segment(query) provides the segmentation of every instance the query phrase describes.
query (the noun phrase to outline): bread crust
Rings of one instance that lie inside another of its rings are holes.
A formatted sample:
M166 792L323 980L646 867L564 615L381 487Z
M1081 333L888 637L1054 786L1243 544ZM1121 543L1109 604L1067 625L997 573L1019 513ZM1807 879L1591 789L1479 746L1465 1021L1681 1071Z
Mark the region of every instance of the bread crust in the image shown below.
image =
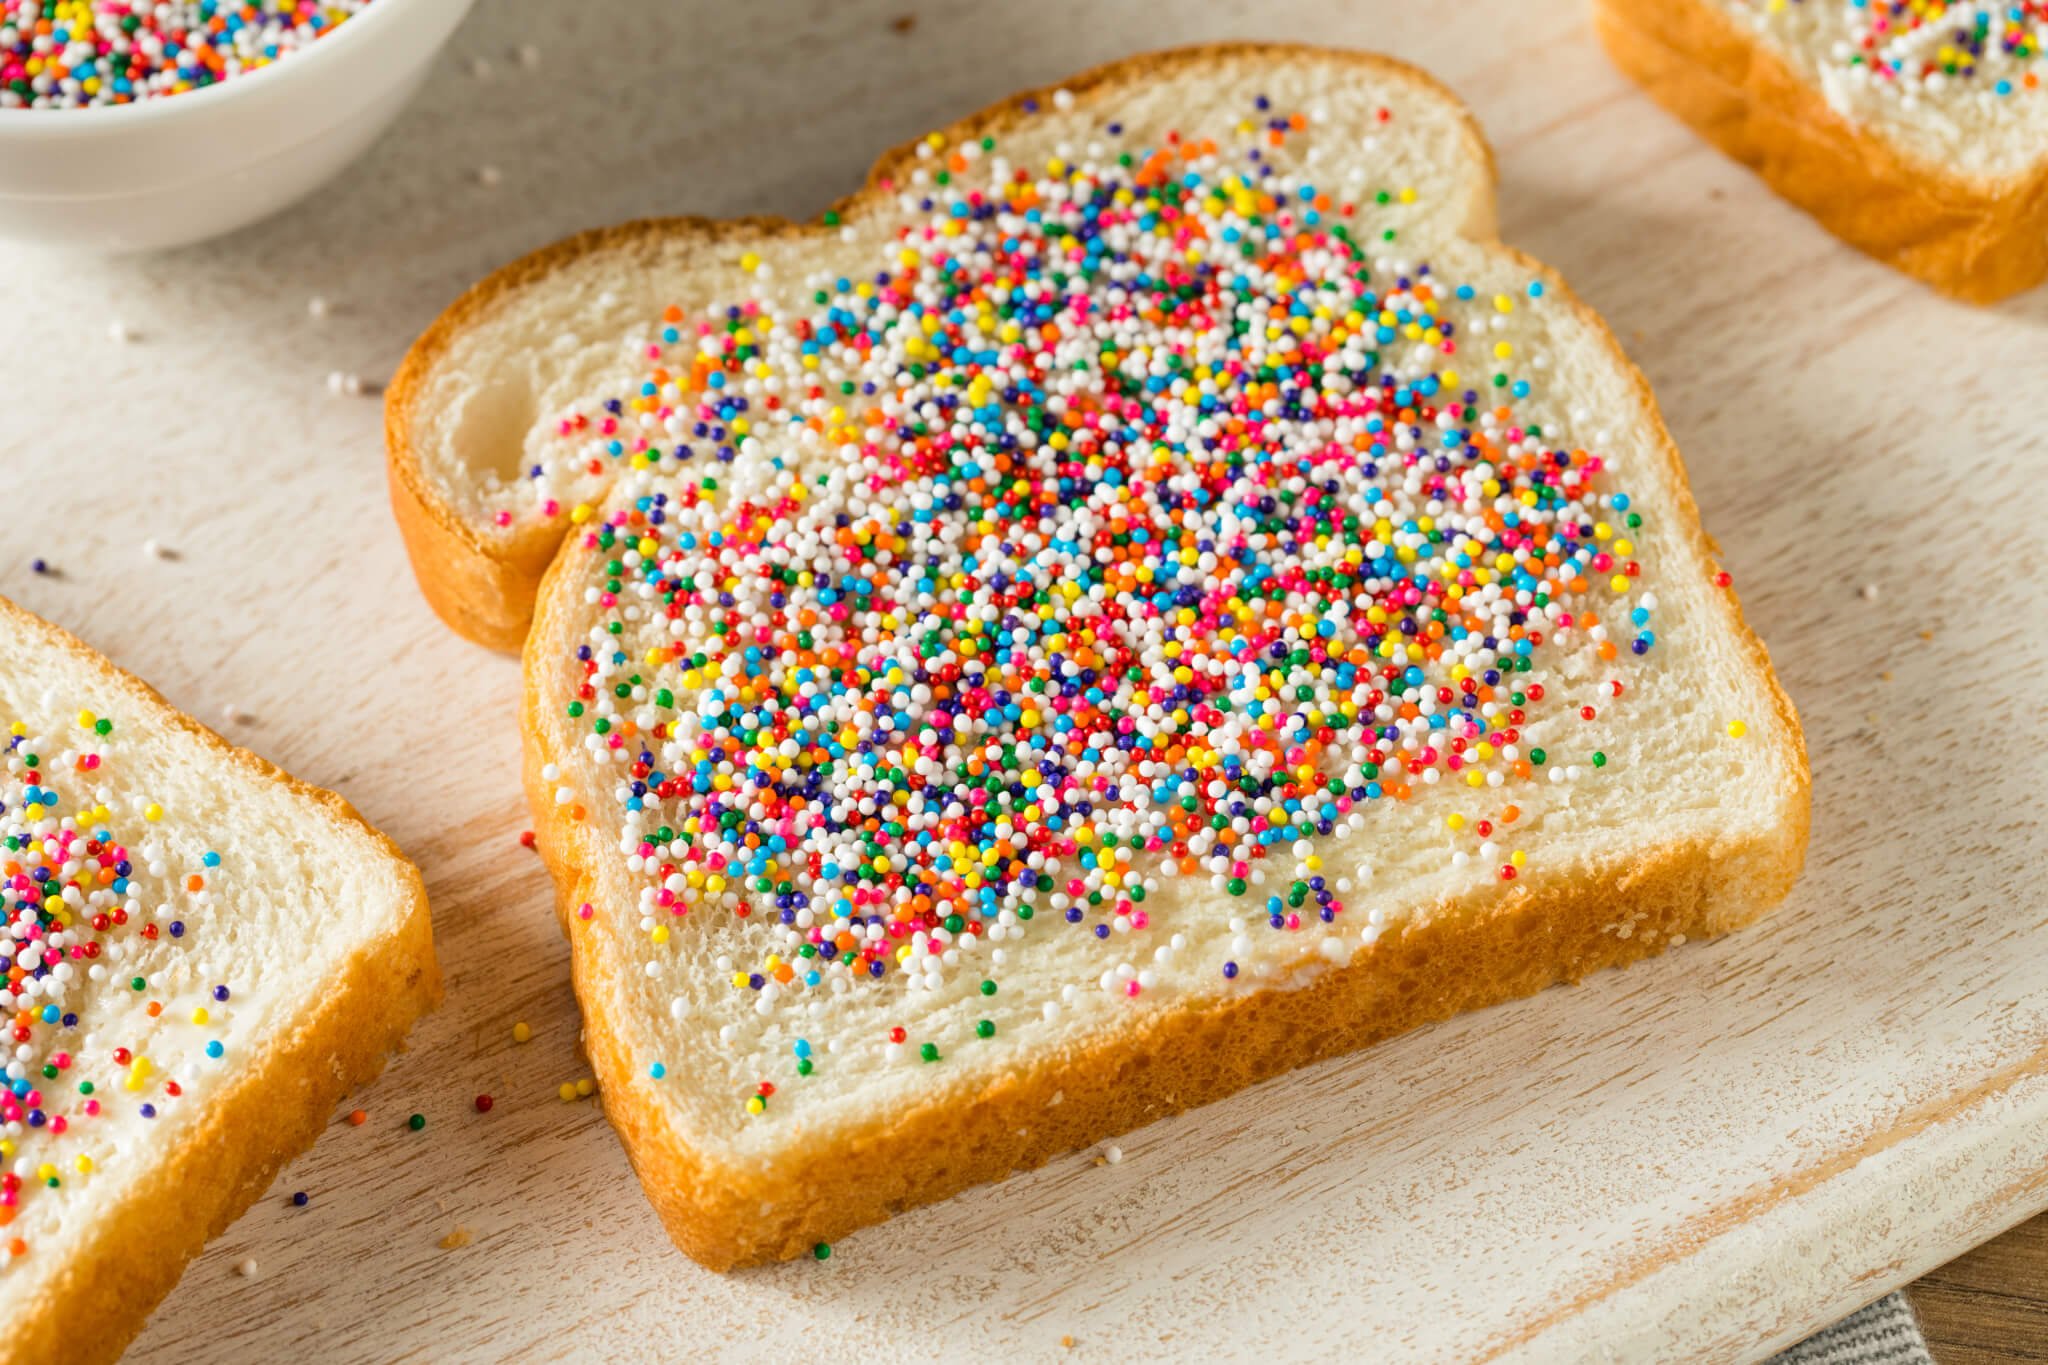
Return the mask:
M1653 848L1629 866L1533 872L1511 886L1495 884L1417 915L1342 967L1327 968L1296 989L1265 989L1158 1013L1089 1047L996 1079L969 1100L953 1096L881 1117L861 1132L770 1166L739 1167L692 1146L672 1128L656 1085L639 1070L607 1007L618 970L574 911L597 898L593 868L609 852L593 827L554 802L542 682L558 667L562 614L577 607L566 580L578 567L573 547L558 555L537 590L538 613L527 639L522 717L524 778L540 850L557 887L557 914L572 947L572 978L605 1111L670 1236L690 1257L715 1270L798 1256L847 1232L1233 1092L1302 1064L1348 1052L1401 1032L1658 953L1678 938L1714 935L1750 924L1786 895L1802 867L1810 817L1810 776L1796 715L1731 592L1717 594L1708 610L1720 613L1768 690L1785 738L1770 767L1785 774L1778 821L1747 838ZM1537 273L1591 328L1640 396L1677 495L1674 511L1701 563L1715 562L1675 448L1644 379L1597 316L1539 264L1492 237L1493 159L1468 113L1479 184L1467 235ZM1169 64L1266 51L1248 44L1165 53L1112 65L1063 84L1076 92L1114 80L1144 81ZM1451 99L1431 77L1383 57L1322 53L1406 76ZM1012 115L1030 91L948 130L969 137ZM633 224L615 232L705 232L701 219ZM889 175L904 150L880 161L869 183ZM545 268L546 251L521 266Z
M442 621L465 639L492 649L515 653L526 635L543 577L568 531L566 520L527 525L498 535L478 528L437 492L424 467L414 428L416 405L427 380L464 329L475 324L505 297L593 254L625 248L657 238L696 237L708 248L743 238L753 244L806 237L829 229L770 215L715 220L699 216L674 216L634 221L578 233L511 262L470 287L415 340L386 390L385 415L387 477L395 515L422 593ZM1340 60L1443 89L1428 73L1383 55L1297 44L1244 42L1197 45L1127 58L1074 76L1057 87L1077 96L1106 84L1143 81L1175 66L1239 58ZM951 125L947 134L954 139L978 137L1018 118L1029 101L1051 99L1054 87L1019 92ZM861 189L836 201L828 211L844 215L916 161L917 139L887 150L871 167ZM1496 176L1492 151L1467 113L1464 120L1489 187ZM1472 224L1476 234L1492 232L1490 193L1485 199L1486 222Z
M67 1263L9 1323L8 1359L110 1362L116 1360L200 1249L259 1198L284 1164L312 1145L343 1095L376 1076L418 1016L441 1001L441 979L433 945L428 901L418 872L391 841L336 794L301 781L180 712L145 682L122 670L71 634L0 596L0 620L12 631L43 634L99 672L106 688L200 741L218 760L256 780L278 783L359 828L404 871L410 890L409 904L395 932L357 953L235 1085L213 1102L197 1130L180 1144L105 1217L97 1246Z
M1805 210L1844 242L1952 297L1979 305L1995 302L2048 280L2048 156L2027 174L2000 181L1966 177L1916 156L1877 133L1858 127L1829 105L1821 90L1725 13L1702 0L1594 0L1596 29L1612 60L1656 101L1730 156L1755 170L1776 192Z

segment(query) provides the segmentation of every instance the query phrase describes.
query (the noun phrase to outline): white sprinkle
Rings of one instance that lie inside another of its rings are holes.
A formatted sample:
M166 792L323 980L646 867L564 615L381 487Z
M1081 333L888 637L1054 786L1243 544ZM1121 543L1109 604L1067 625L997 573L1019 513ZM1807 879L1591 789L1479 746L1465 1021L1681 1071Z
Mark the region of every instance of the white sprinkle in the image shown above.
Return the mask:
M1113 1144L1105 1146L1102 1154L1105 1162L1111 1165L1119 1164L1123 1158L1123 1154L1119 1146Z
M479 184L487 188L496 187L502 181L502 175L500 171L495 165L485 164L476 171L476 178Z
M1862 586L1859 590L1859 596L1865 601L1876 601L1881 593L1877 584L1869 583Z
M223 711L224 718L230 725L239 722L242 718L242 713L236 705L231 703L224 706Z
M252 1258L246 1258L237 1264L236 1269L237 1273L245 1278L255 1278L258 1271L257 1262Z
M324 297L316 295L308 299L307 308L308 315L315 320L325 319L329 312L329 304Z
M110 321L107 330L108 339L118 344L124 344L137 339L135 334L120 318Z
M532 43L521 44L517 51L517 56L521 65L529 69L533 69L539 66L541 58L540 48Z
M143 547L143 552L147 558L160 560L167 557L165 548L154 538L145 540Z

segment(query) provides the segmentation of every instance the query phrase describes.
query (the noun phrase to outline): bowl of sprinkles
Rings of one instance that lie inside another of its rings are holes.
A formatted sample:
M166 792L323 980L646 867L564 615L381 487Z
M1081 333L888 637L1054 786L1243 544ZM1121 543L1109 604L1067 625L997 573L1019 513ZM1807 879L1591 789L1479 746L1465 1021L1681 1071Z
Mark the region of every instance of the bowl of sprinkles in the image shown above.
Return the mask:
M282 209L329 180L375 141L421 84L438 50L467 10L470 0L67 0L0 0L0 237L46 246L118 251L177 246L227 232Z

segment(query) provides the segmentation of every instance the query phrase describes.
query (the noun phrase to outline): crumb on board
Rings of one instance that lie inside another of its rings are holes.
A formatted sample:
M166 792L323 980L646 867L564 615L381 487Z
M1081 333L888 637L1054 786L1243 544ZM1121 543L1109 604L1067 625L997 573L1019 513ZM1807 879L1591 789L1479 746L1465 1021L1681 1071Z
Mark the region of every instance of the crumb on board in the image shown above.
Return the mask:
M467 1227L459 1225L439 1240L438 1245L442 1250L452 1250L467 1246L472 1240L472 1233Z
M892 20L890 26L892 31L900 35L907 35L913 31L918 20L914 14L904 14Z

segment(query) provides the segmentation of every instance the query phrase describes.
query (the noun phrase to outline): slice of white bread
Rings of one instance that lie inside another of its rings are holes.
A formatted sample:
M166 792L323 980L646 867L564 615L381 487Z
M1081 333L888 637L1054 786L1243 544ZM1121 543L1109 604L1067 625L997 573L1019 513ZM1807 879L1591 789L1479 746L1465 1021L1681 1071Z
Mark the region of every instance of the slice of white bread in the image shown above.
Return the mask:
M1659 102L1846 242L1951 296L1977 303L1992 303L2048 279L2048 13L2038 4L1971 2L1929 6L1830 0L1595 0L1597 30L1614 61Z
M0 1309L10 1361L113 1361L200 1248L260 1195L284 1163L312 1144L343 1093L372 1077L440 990L427 903L417 870L337 796L301 783L202 727L67 633L0 598L0 837L0 895L7 931L0 996L15 1039L0 1105Z
M1423 73L1374 55L1245 44L1142 56L1009 101L888 156L824 225L650 221L568 240L485 280L418 342L391 397L393 484L430 597L472 634L517 633L526 569L562 533L526 643L525 772L607 1113L677 1245L714 1269L802 1254L846 1231L1374 1039L1749 923L1787 893L1807 843L1809 779L1798 722L1719 570L1650 392L1601 322L1540 265L1494 241L1491 155L1462 105Z

